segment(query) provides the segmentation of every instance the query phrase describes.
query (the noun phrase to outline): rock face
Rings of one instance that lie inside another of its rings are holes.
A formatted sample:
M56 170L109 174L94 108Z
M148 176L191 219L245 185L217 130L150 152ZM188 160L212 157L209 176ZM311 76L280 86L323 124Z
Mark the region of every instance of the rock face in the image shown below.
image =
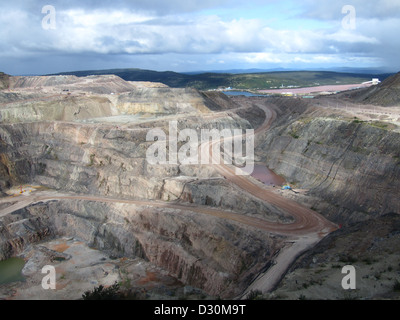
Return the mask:
M4 217L0 217L0 261L16 255L20 253L31 243L35 243L53 236L54 234L45 221L40 217L33 217L28 210L24 209Z
M9 77L10 79L9 75L6 74L2 72L0 72L0 90L7 89L9 86Z
M125 94L119 95L117 103L117 109L123 114L135 114L139 113L162 114L171 114L201 112L207 113L210 111L205 104L206 103L198 91L194 89L182 89L160 88L144 88L137 88Z
M178 200L186 202L220 208L239 212L243 214L281 223L288 223L293 222L293 218L272 205L261 201L252 195L242 191L237 187L229 183L224 178L211 179L199 179L191 177L181 177L166 179L163 188L162 199L167 201L174 200Z
M358 91L353 94L350 94L350 96L360 102L384 106L400 106L400 73L391 76L378 85L374 86L370 88Z
M25 90L34 89L39 90L37 89L43 90L48 93L73 92L84 92L92 94L106 94L128 92L136 87L133 83L127 82L116 76L112 75L105 75L101 76L92 76L81 78L74 76L35 76L25 77L27 76L10 77L9 82L10 83L9 88L12 90L16 90L20 89Z
M306 199L313 208L337 223L346 225L381 216L389 212L400 212L398 197L400 169L400 140L398 131L349 118L318 114L312 103L297 99L249 98L243 108L233 111L230 106L240 106L240 98L228 99L218 93L203 93L190 89L177 89L124 82L117 77L55 77L11 78L0 96L0 192L23 183L37 184L56 190L88 195L111 196L120 199L137 199L173 201L219 208L283 223L292 222L291 217L235 187L209 165L150 165L146 152L154 140L147 141L147 133L155 127L169 134L169 121L175 120L179 130L188 129L245 129L260 125L266 118L257 106L265 102L278 114L272 129L257 137L256 158L296 187L309 190ZM232 298L241 293L261 270L265 267L287 239L212 216L181 209L84 200L59 200L35 204L0 218L0 260L18 254L28 245L45 239L66 236L83 240L91 246L115 256L140 257L167 270L184 283L204 289L208 294Z
M143 83L127 82L116 76L111 75L99 76L92 76L81 78L73 76L9 77L3 74L1 82L3 87L10 89L0 92L0 121L8 123L42 121L72 121L123 115L150 114L154 115L210 113L208 106L218 109L218 102L228 104L222 93L213 94L212 99L194 89L174 89L161 85Z
M65 96L63 97L52 97L42 101L37 101L33 102L28 100L27 102L16 101L15 103L18 103L18 107L7 106L7 108L2 108L0 112L1 121L10 123L19 122L44 121L70 121L109 116L114 116L113 107L109 99L102 97L79 97Z
M263 268L274 252L281 244L282 239L252 228L244 228L234 223L230 223L222 219L196 214L188 210L183 211L171 209L150 208L127 204L116 204L79 200L63 200L36 204L0 219L1 226L0 233L0 251L2 259L21 252L30 243L44 239L66 236L81 239L93 247L115 256L126 257L141 257L156 265L161 266L183 282L200 288L212 295L224 297L234 297L246 288L247 283L253 279L259 270Z
M280 285L273 294L285 299L297 299L301 297L305 299L391 299L398 300L400 294L398 290L398 274L400 270L398 248L400 244L400 215L393 213L389 213L374 219L357 223L348 228L344 228L336 231L325 238L312 249L300 257L290 269ZM341 285L343 277L342 268L347 265L355 266L356 273L356 290L343 290Z
M152 199L160 198L165 177L179 176L180 165L150 165L146 160L146 150L155 141L146 141L146 134L153 128L158 127L168 134L168 121L156 121L158 116L170 116L169 121L177 120L179 130L187 128L198 130L199 134L201 129L250 128L250 122L234 114L204 118L210 111L207 106L211 104L211 98L206 98L195 89L177 89L139 86L114 76L96 76L81 78L70 76L56 76L52 77L11 77L13 92L2 91L4 104L0 107L0 117L3 123L0 128L0 169L3 174L0 179L0 191L21 182L34 183L53 188L85 193ZM103 93L95 95L88 95L89 90ZM213 97L218 100L219 94L215 93ZM120 94L109 94L112 90ZM212 170L207 174L213 174Z
M312 108L301 110L288 107L286 112L289 116L283 117L280 123L265 135L265 139L256 150L256 154L261 157L267 166L282 176L296 187L309 189L309 194L321 200L315 202L314 207L330 219L341 224L359 221L390 212L400 212L400 203L398 199L400 168L400 134L396 131L377 127L372 124L352 119L338 119L334 117L319 117L312 113ZM293 114L294 109L298 114Z
M4 186L9 185L14 181L24 181L28 183L34 183L52 188L85 193L152 199L160 198L164 179L180 175L180 165L150 165L146 159L146 151L153 142L146 142L146 135L151 128L121 129L114 125L95 125L60 122L32 122L19 124L5 125L0 126L0 142L2 146L2 155L0 159L4 171L8 173L2 182ZM248 122L237 118L225 118L199 122L195 125L207 128L231 128L249 127ZM193 128L193 122L183 121L178 124L178 128ZM164 132L169 133L166 127Z
M104 79L77 79L73 77L36 77L12 79L12 92L3 92L4 103L0 109L3 121L0 127L0 151L1 188L5 190L20 183L31 183L58 190L84 194L108 196L128 199L164 199L219 207L239 211L246 208L245 214L256 215L275 221L281 219L287 222L287 218L276 214L276 210L255 199L247 200L247 195L231 186L208 165L150 165L146 158L146 150L155 141L146 141L148 131L156 127L169 134L168 120L157 121L159 116L167 116L176 121L179 130L194 129L200 134L200 129L246 129L252 127L248 121L233 113L212 115L208 105L219 111L227 109L228 100L217 93L204 95L195 90L152 87L138 87L126 82L118 94L111 94L119 80L111 77L112 87L103 87ZM283 238L271 236L265 232L231 223L219 218L206 216L186 210L153 208L91 201L65 200L33 205L0 218L0 260L18 254L32 242L66 236L81 239L91 246L115 256L140 257L167 270L184 283L204 289L208 294L233 297L241 293L282 244ZM205 179L186 187L180 180L182 175L190 180ZM107 117L110 121L91 121ZM42 96L35 92L35 87L40 88ZM102 93L92 96L87 91ZM213 176L216 181L207 182ZM223 192L229 193L229 197L223 196ZM78 90L86 90L84 95Z

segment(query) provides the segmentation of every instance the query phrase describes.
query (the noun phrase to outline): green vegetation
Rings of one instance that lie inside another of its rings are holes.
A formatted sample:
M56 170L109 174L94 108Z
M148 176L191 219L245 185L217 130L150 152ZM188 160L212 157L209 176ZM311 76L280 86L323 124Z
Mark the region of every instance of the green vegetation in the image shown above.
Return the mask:
M380 121L374 121L372 122L368 122L368 123L370 126L386 130L390 130L389 131L397 129L398 127L393 123L384 122Z
M0 72L0 90L7 89L9 86L9 75L6 74L2 72Z
M353 122L351 123L360 124L366 124L373 127L386 130L394 130L398 127L395 124L386 122L378 121L367 121L361 120L356 117L355 117L349 121Z
M400 281L398 280L396 280L394 285L393 286L393 291L398 292L400 292Z
M39 162L37 165L36 170L36 174L40 175L44 174L46 169L47 165L44 163Z
M66 258L65 257L57 256L55 257L53 257L52 260L53 261L61 262L66 260Z
M306 87L321 85L331 85L360 83L371 80L374 77L385 78L385 75L357 74L332 72L318 71L293 71L271 72L245 73L240 74L226 73L213 73L185 74L168 71L166 72L159 72L150 70L134 69L110 69L112 70L81 71L60 73L64 75L71 75L82 76L95 75L114 74L128 81L143 81L160 82L174 88L192 87L201 90L216 89L220 87L229 87L242 90L263 89L267 89L285 87L291 86Z
M342 255L339 259L340 262L347 263L354 263L358 261L359 260L355 257L350 255Z
M93 291L86 291L82 296L83 300L116 300L120 298L120 291L119 293L120 286L118 283L114 283L113 285L107 288L106 288L102 285L99 286L94 288Z
M298 139L299 137L296 133L292 132L291 132L288 134L294 138L294 139Z
M94 164L95 154L91 154L90 157L90 162L88 166L93 166Z
M388 127L388 124L383 122L375 121L376 122L368 123L372 126L385 129L386 128Z
M313 118L311 117L303 117L297 120L303 124L307 124L311 122L312 120L313 122Z
M246 297L246 300L258 300L262 299L262 292L259 290L251 290Z
M374 262L373 261L370 257L367 257L362 260L362 261L368 265L370 265Z
M101 285L95 288L91 291L89 290L82 294L82 299L85 300L144 300L148 299L147 291L143 289L135 288L131 287L131 280L127 279L121 283L116 282L112 285L108 287Z
M306 289L311 286L316 285L320 285L320 286L322 285L324 281L323 279L315 280L311 279L308 283L303 283L302 286L305 290Z

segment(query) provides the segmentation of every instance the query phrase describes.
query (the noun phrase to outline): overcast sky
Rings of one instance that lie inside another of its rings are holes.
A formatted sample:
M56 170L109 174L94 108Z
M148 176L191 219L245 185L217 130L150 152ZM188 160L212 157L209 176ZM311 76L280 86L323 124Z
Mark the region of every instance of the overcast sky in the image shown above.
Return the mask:
M384 67L393 72L400 71L400 0L317 0L296 1L248 0L244 1L232 0L72 0L0 0L0 70L13 75L53 73L67 71L118 68L137 68L157 70L187 71L262 68L285 68L308 69L342 67Z

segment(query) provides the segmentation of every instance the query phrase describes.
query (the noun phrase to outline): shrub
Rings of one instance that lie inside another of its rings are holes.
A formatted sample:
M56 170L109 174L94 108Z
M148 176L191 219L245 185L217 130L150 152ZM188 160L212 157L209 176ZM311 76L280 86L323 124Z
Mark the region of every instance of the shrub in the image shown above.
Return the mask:
M258 299L259 296L262 296L262 292L258 290L251 290L248 294L246 298L246 300L254 300Z
M292 132L291 132L288 134L294 138L294 139L298 139L299 137L296 133Z
M400 292L400 281L398 280L396 280L394 285L393 286L393 290L396 292Z
M118 283L115 283L111 286L106 288L102 285L99 286L94 288L93 291L86 291L82 296L83 300L116 300L120 298L120 294L119 290L120 286Z

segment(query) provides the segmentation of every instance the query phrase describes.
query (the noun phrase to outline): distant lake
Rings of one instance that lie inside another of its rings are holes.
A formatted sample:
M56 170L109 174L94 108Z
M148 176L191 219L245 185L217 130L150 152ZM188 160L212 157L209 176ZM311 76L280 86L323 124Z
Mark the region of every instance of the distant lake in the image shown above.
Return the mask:
M3 261L0 261L0 285L3 284L19 281L23 281L25 279L24 278L21 272L25 264L25 260L21 258L17 258L13 257Z
M257 96L263 96L265 97L269 95L263 94L255 94L245 91L223 91L223 93L227 95L236 96L243 95L248 97Z

